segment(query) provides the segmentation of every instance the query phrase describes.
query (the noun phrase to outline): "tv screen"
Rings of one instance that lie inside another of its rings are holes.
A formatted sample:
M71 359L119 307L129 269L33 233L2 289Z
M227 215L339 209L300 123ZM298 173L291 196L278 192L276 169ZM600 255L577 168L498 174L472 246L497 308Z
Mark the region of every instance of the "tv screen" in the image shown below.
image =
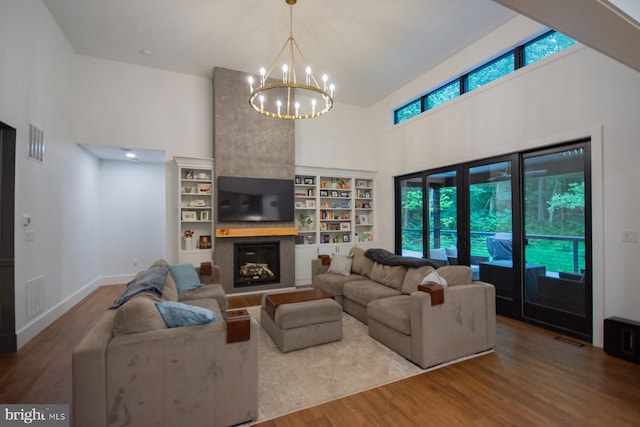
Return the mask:
M218 210L218 221L225 222L294 221L294 187L293 180L277 179L266 179L220 176L218 180L217 202Z

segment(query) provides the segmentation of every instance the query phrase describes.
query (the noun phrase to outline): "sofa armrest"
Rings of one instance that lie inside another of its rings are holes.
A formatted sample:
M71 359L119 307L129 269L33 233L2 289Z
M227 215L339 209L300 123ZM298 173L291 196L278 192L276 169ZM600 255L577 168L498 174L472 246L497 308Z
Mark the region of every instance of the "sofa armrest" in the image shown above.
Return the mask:
M323 265L321 260L317 258L313 259L312 258L311 267L311 276L313 277L317 275L322 274L327 272L329 267L328 265Z
M116 418L124 424L127 420L134 424L139 419L150 425L209 425L213 419L216 425L235 425L257 418L258 363L257 344L259 337L259 327L255 319L251 319L250 340L226 344L227 326L225 321L219 321L211 324L159 330L115 337L109 345L106 353L107 365L107 399L102 401L108 410L110 419ZM144 405L130 405L131 402L144 402Z
M108 345L112 338L113 321L116 310L110 310L105 312L98 322L81 341L72 353L72 407L74 424L78 426L92 426L106 425L106 378L107 370L105 356Z
M210 275L206 275L200 274L200 267L197 267L196 269L198 273L200 280L202 284L213 284L220 283L220 267L217 265L212 265L211 271L212 270Z
M410 296L411 334L412 350L412 360L424 368L453 360L495 347L495 327L496 323L495 306L495 289L493 285L482 283L474 283L465 285L458 285L445 288L444 293L444 303L431 306L431 295L424 292L414 292Z

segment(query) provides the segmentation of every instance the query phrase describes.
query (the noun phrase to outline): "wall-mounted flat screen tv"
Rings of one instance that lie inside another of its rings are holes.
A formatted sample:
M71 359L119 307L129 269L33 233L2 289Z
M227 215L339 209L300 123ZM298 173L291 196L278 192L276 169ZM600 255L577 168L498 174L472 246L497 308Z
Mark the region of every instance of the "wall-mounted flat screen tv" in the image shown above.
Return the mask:
M265 179L238 177L219 176L218 180L217 195L217 221L222 222L294 221L294 187L293 180L277 179Z

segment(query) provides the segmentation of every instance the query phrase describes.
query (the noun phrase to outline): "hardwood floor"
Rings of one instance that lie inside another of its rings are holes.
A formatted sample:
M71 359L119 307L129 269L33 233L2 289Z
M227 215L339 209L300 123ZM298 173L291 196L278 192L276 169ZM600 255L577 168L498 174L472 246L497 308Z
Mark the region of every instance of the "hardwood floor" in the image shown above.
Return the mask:
M640 426L640 366L607 355L600 349L565 338L557 339L557 334L499 316L497 327L497 345L494 353L449 366L258 424L263 427L300 426L494 426L499 425L538 426ZM123 286L103 286L98 289L17 352L0 354L0 403L71 403L71 353L79 341L94 324L105 309L122 292ZM229 306L235 308L258 304L260 295L230 297Z

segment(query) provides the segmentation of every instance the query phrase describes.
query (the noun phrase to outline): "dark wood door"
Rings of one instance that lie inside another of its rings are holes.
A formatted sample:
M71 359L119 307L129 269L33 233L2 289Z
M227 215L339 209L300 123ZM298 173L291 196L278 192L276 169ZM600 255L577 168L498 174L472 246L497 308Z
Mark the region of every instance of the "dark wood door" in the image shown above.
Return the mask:
M13 351L17 349L17 340L15 327L14 268L15 264L14 249L14 207L15 185L15 160L16 130L0 122L0 250L0 350L9 350Z

